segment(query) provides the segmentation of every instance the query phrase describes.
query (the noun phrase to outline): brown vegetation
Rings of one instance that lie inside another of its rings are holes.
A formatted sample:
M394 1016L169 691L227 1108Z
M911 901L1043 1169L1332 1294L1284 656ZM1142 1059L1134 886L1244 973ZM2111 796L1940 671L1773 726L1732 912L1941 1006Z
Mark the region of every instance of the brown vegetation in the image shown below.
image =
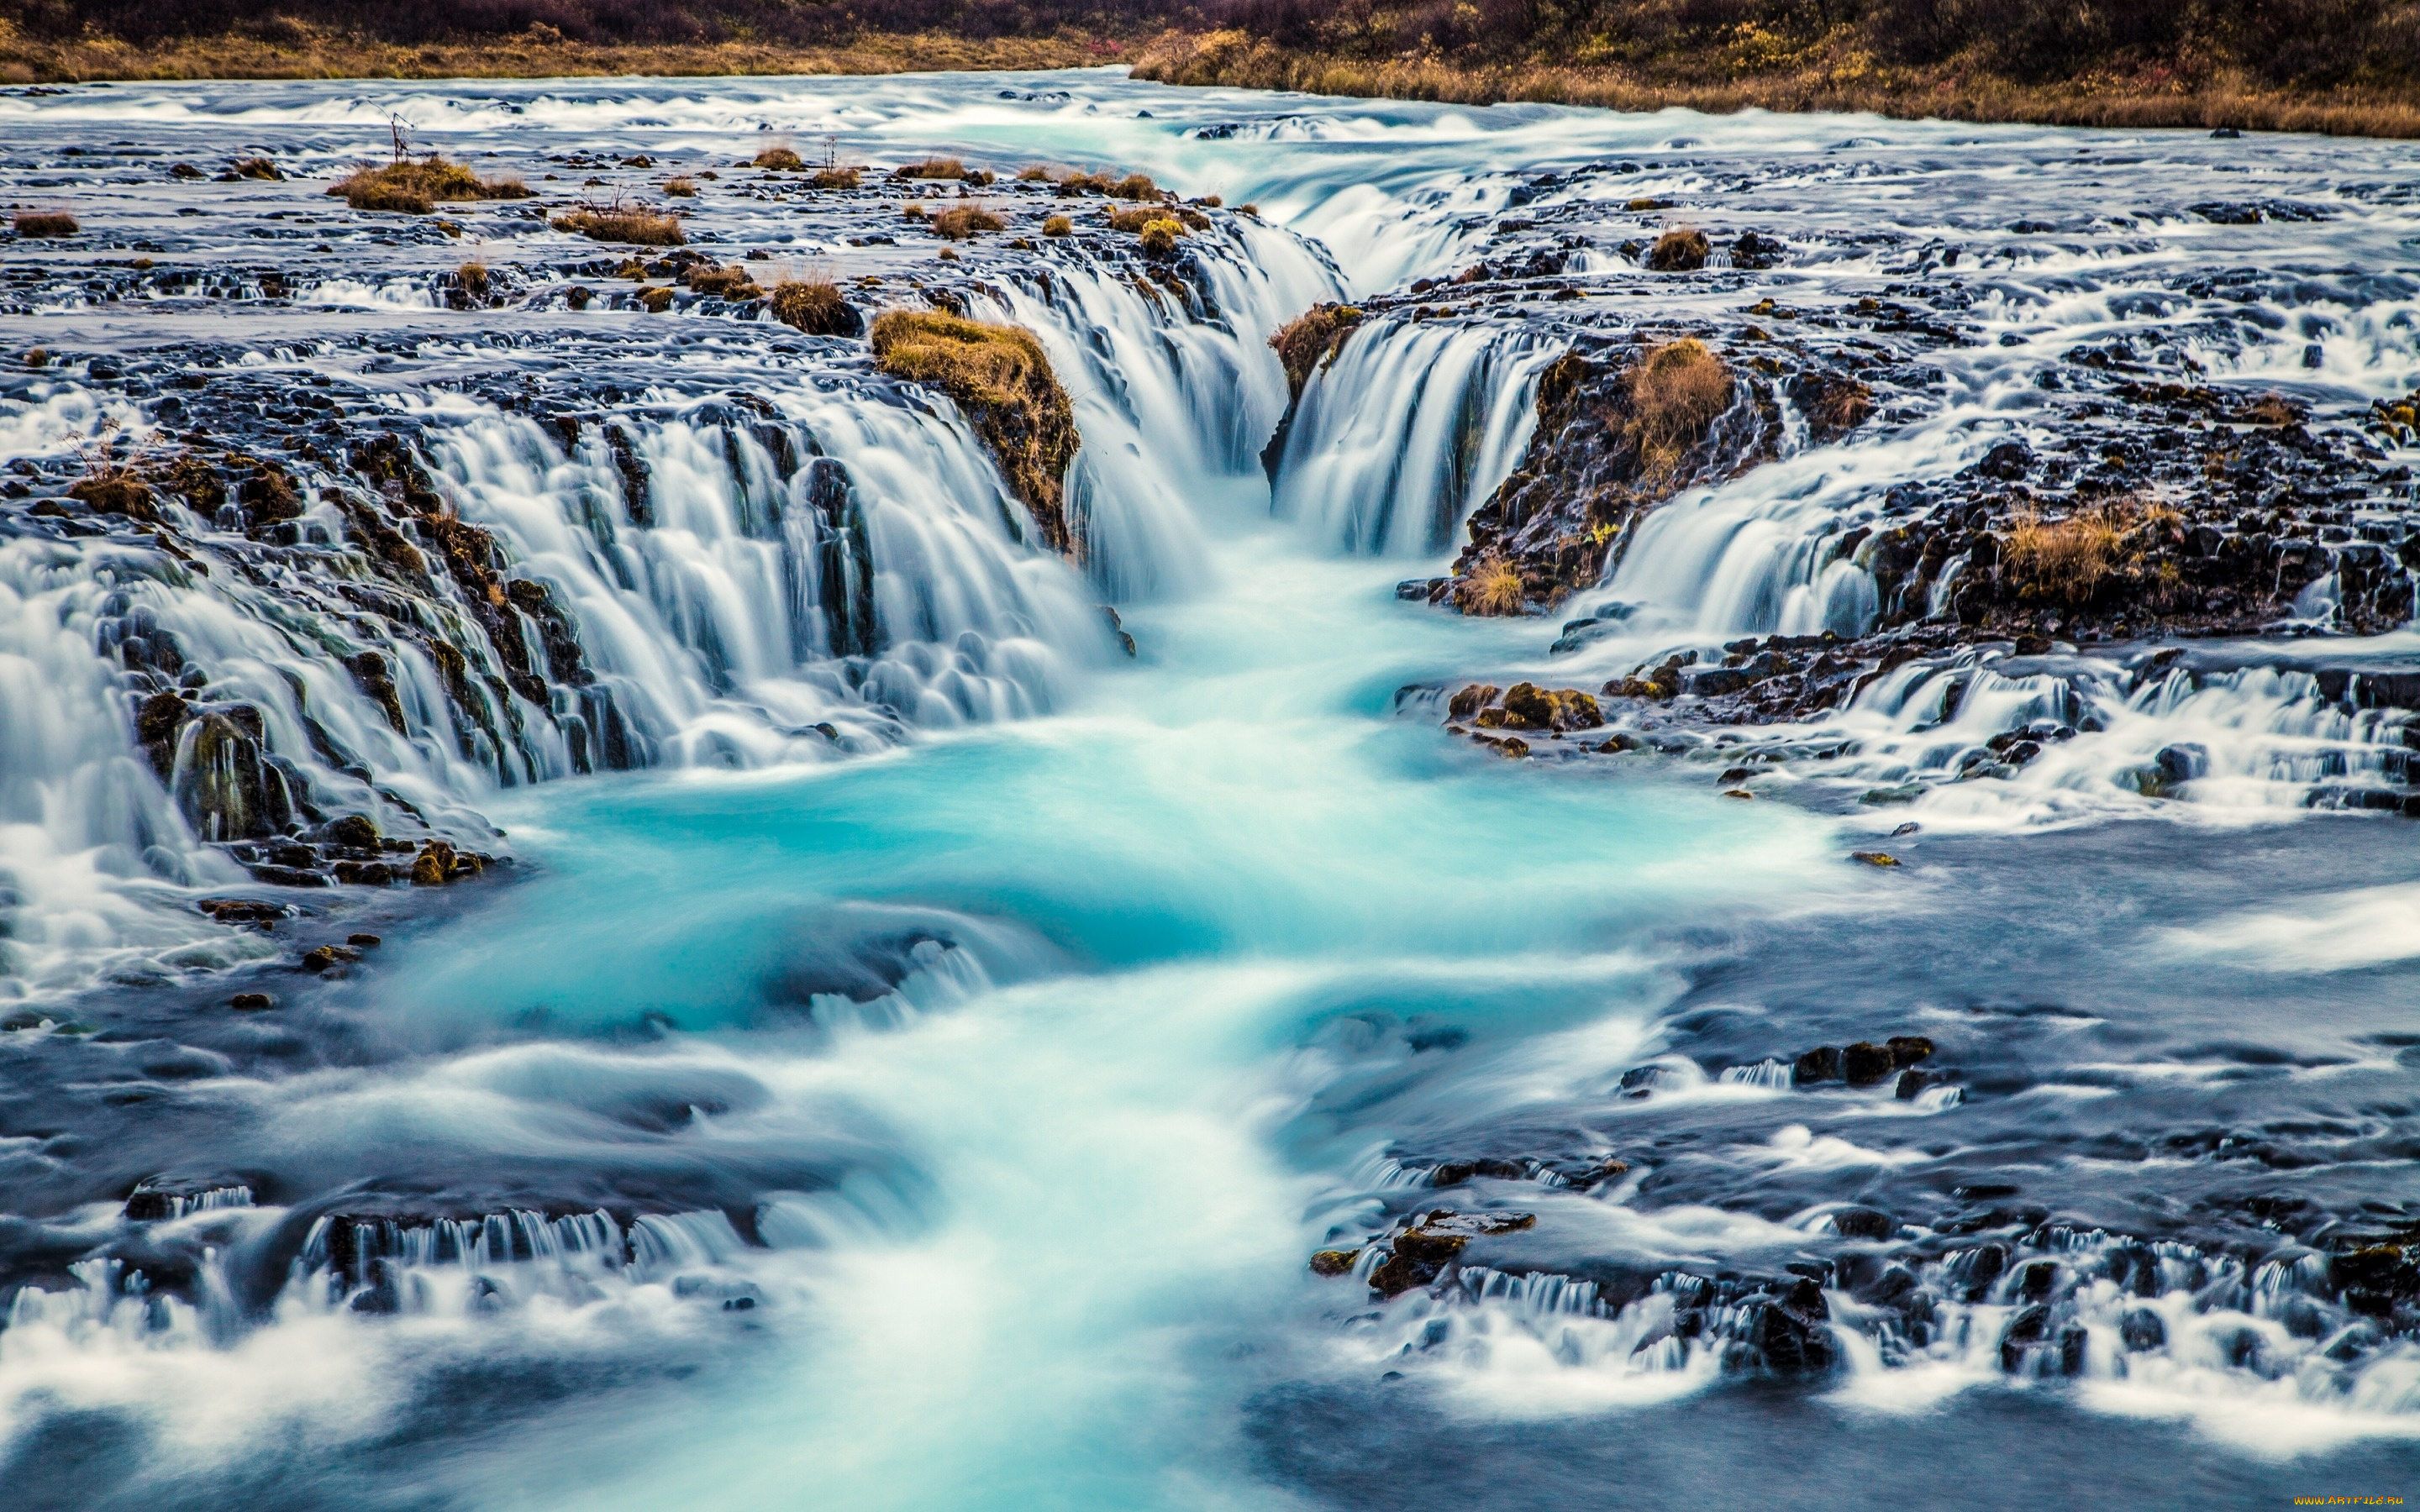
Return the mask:
M72 214L62 211L20 210L14 214L13 224L16 234L21 238L41 239L72 236L80 231L80 224Z
M380 167L363 167L329 187L328 194L342 197L356 210L428 214L436 203L526 198L532 193L516 177L481 178L466 167L434 155L425 159L404 159Z
M820 190L853 190L860 187L860 176L857 169L836 167L818 170L811 179L812 186Z
M665 181L662 187L663 193L669 196L683 198L694 197L698 192L695 180L686 177L675 177Z
M227 7L187 15L178 4L144 6L65 0L57 5L8 7L18 24L0 34L0 78L19 83L120 79L363 78L538 78L582 76L859 75L957 69L1038 69L1100 63L1096 46L1078 34L1059 35L1055 16L1027 36L997 36L940 14L861 17L859 8L769 6L752 26L728 2L703 22L672 6L636 8L578 27L561 14L578 1L554 0L557 24L522 23L529 8L460 4L294 4L231 23ZM721 23L741 21L746 36Z
M758 152L752 161L752 165L771 171L801 171L805 165L804 161L795 149L787 146L774 146Z
M1722 360L1696 338L1683 338L1653 348L1632 371L1628 380L1633 435L1642 456L1652 468L1668 471L1733 402L1734 378Z
M473 297L480 297L486 294L489 282L489 270L483 262L473 259L463 262L457 270L457 285L463 292Z
M1063 215L1053 215L1046 219L1043 227L1044 236L1056 238L1070 235L1073 230L1073 224L1069 217Z
M237 178L281 182L285 177L272 161L265 157L253 156L237 160L229 169L230 176Z
M1516 615L1524 611L1526 594L1523 578L1515 565L1501 553L1491 551L1481 554L1464 579L1455 585L1458 608L1466 614L1489 617Z
M2046 520L2038 511L2026 510L2016 517L2001 546L2000 577L2020 600L2033 600L2074 609L2088 604L2102 586L2130 560L2140 555L2144 537L2175 520L2172 511L2131 500L2121 500L2081 508L2065 517Z
M904 179L961 179L967 177L966 165L958 159L936 157L902 166L895 170L893 177Z
M952 241L967 239L981 233L1002 230L1006 224L1001 217L984 208L973 206L958 206L942 211L931 219L931 228L936 235Z
M937 312L892 310L876 319L871 335L877 366L885 373L940 390L956 404L997 458L1010 486L1032 512L1049 548L1080 558L1083 548L1064 515L1063 478L1080 442L1070 402L1035 337L1017 327L977 322Z
M683 280L693 292L737 301L759 298L762 293L750 271L741 264L720 266L710 263L704 263L690 269Z
M854 336L861 331L862 324L855 310L847 303L836 283L827 277L783 281L775 285L769 306L775 318L810 335Z
M556 230L598 240L654 246L685 245L686 239L677 215L617 205L580 207L558 215L550 223Z
M1686 271L1703 269L1711 251L1709 239L1703 232L1692 227L1681 227L1666 231L1658 239L1649 253L1648 265L1652 270L1661 271Z
M1138 50L1135 76L1169 83L1477 103L1519 100L1645 112L1676 106L1705 111L1870 111L1893 116L2114 127L2228 127L2384 136L2420 136L2420 0L2284 0L2255 6L2214 0L2117 0L2086 7L2044 0L1693 0L1681 4L1511 6L1498 0L1350 6L1340 0L1232 0L1220 29L1171 31Z
M1291 393L1298 398L1312 371L1321 363L1331 359L1349 333L1364 317L1358 307L1342 304L1320 304L1283 326L1269 338L1268 344L1277 353L1285 371Z

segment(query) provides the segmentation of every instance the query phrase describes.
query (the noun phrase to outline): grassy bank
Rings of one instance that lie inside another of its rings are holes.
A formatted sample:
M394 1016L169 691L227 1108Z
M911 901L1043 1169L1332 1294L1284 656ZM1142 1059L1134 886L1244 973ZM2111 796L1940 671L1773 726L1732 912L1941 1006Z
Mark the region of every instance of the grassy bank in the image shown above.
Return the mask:
M880 74L911 71L1053 69L1117 62L1123 56L1119 44L1078 35L971 39L939 33L861 35L842 45L810 46L747 42L599 44L533 32L477 40L405 44L329 29L288 24L275 39L236 35L163 39L139 45L99 34L60 40L29 38L0 22L0 79L18 84L134 80L396 78L529 78L626 75L692 76L803 74Z
M1168 32L1135 51L1135 76L1180 85L1213 85L1478 104L1529 100L1643 112L1675 106L1720 114L1756 107L1783 112L1865 111L1894 117L2129 128L2179 127L2283 131L2387 137L2420 137L2420 101L2400 91L2263 89L2228 77L2184 81L2169 75L2098 71L2047 85L2020 83L1963 69L1889 68L1864 58L1828 58L1792 68L1715 78L1652 77L1638 70L1536 63L1464 63L1435 57L1375 61L1292 49L1234 30L1202 33Z
M2409 89L2276 89L2226 74L2182 77L2174 70L2093 70L2052 83L2024 83L1959 66L1893 68L1858 54L1823 54L1755 71L1719 54L1698 58L1699 68L1606 68L1447 58L1360 58L1285 46L1234 28L1218 31L1168 31L1135 50L1135 76L1174 85L1201 85L1479 104L1526 100L1645 112L1675 105L1699 111L1871 111L1884 116L1966 121L2024 121L2043 126L2186 126L2420 139L2420 98Z

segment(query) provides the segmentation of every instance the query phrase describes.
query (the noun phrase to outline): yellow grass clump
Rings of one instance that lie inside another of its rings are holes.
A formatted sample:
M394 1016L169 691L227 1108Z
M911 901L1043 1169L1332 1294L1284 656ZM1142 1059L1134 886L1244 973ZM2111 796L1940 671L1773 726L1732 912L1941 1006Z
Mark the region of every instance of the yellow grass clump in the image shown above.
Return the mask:
M1683 338L1653 348L1631 372L1628 381L1632 437L1650 468L1669 470L1732 403L1735 382L1724 361L1696 338Z
M1471 571L1455 588L1457 605L1465 614L1496 618L1519 614L1525 606L1526 594L1523 579L1515 564L1501 553L1494 550L1482 553L1472 565Z
M533 193L517 177L482 178L464 166L433 155L425 159L407 159L378 167L363 167L330 186L328 194L342 197L356 210L427 214L437 203L526 198Z
M1064 510L1063 479L1080 443L1070 401L1036 338L1018 327L969 320L939 312L889 311L876 319L870 332L876 365L882 372L939 390L953 399L995 455L1011 488L1031 511L1047 546L1064 554L1081 557L1081 540L1071 531Z
M931 227L936 235L953 241L968 239L981 233L1002 230L1006 224L1001 217L984 208L972 206L959 206L942 211L931 219Z
M576 208L555 217L551 224L556 230L598 240L654 246L685 245L686 239L678 216L637 207L607 205Z

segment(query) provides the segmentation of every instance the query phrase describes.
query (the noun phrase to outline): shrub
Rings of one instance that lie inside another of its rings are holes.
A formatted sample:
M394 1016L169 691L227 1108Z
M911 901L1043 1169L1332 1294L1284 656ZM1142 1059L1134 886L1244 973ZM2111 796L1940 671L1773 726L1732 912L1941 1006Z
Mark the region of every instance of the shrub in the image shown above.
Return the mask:
M612 205L583 207L564 212L551 222L554 229L597 240L656 246L681 246L687 241L677 216L639 208Z
M1268 346L1276 351L1286 373L1291 392L1297 397L1314 368L1334 355L1349 332L1363 319L1363 312L1356 306L1330 303L1319 305L1279 329L1269 339Z
M778 145L760 151L752 160L752 165L773 171L797 171L804 168L805 162L792 147Z
M1709 239L1704 233L1692 227L1681 227L1666 231L1657 240L1649 254L1648 265L1652 270L1661 271L1683 271L1702 269L1711 251Z
M958 159L936 157L915 163L904 165L896 170L893 177L904 179L961 179L967 177L966 165Z
M14 216L13 223L16 233L21 238L56 238L76 235L81 225L73 215L63 211L19 211Z
M998 459L1010 486L1032 512L1048 546L1065 554L1081 556L1080 542L1070 532L1063 507L1063 478L1080 442L1070 402L1037 340L1020 328L968 320L942 313L892 310L876 319L871 334L877 367L887 374L939 389L956 404Z
M1525 608L1526 589L1520 573L1511 560L1497 550L1489 550L1476 559L1468 574L1455 588L1456 603L1465 614L1492 617L1516 615Z
M1179 240L1185 234L1185 226L1175 219L1155 219L1143 226L1140 233L1141 247L1146 255L1161 258L1173 256Z
M1653 348L1631 372L1628 381L1633 440L1650 466L1660 470L1671 468L1689 448L1697 443L1731 403L1734 391L1732 376L1722 359L1695 338L1683 338Z
M808 334L854 337L863 331L862 319L845 300L837 285L828 277L783 281L771 291L770 310L775 318Z
M1046 220L1043 226L1043 233L1049 238L1064 237L1072 233L1073 224L1069 217L1063 215L1052 215Z
M860 187L860 174L855 168L827 168L816 172L811 181L814 188L822 190L852 190Z
M433 155L426 160L404 160L380 167L363 167L329 187L328 194L343 197L355 210L427 214L436 203L527 198L532 193L517 178L508 176L484 180L465 167Z
M932 219L931 225L935 234L950 240L963 240L984 232L999 231L1004 228L1005 223L1001 217L983 208L972 206L960 206L942 211Z
M663 191L667 195L684 198L694 197L698 192L696 183L693 179L684 177L675 177L666 181L662 187Z

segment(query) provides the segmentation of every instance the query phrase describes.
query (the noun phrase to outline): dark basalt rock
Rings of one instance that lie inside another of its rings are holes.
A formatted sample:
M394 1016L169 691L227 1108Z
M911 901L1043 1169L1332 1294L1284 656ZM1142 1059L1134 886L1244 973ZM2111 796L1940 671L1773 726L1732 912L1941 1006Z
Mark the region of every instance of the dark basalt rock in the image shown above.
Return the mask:
M1472 1239L1516 1231L1535 1226L1534 1214L1494 1212L1465 1215L1445 1209L1425 1214L1385 1241L1389 1257L1371 1273L1371 1287L1386 1298L1435 1282L1455 1261Z

